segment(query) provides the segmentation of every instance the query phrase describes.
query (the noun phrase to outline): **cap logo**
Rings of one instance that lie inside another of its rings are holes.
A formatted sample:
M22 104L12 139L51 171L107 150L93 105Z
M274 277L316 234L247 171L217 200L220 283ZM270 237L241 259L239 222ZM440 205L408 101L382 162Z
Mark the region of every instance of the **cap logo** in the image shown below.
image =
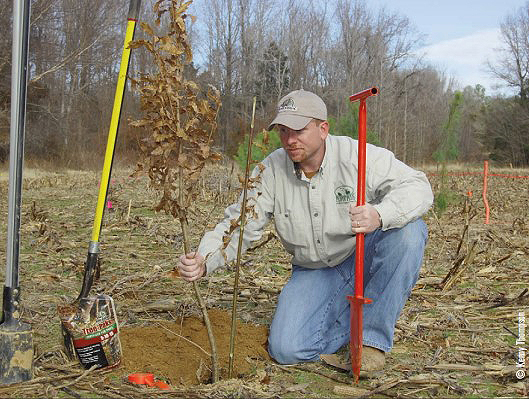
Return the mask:
M297 108L293 99L289 97L279 105L278 110L278 112L287 111L297 111Z

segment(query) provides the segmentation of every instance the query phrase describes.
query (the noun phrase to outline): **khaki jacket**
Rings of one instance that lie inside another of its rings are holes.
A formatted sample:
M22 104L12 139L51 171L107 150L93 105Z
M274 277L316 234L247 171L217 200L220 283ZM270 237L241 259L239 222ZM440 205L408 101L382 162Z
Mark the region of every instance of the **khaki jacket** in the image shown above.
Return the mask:
M243 240L243 251L261 237L266 223L273 217L276 230L287 252L291 254L293 264L309 268L335 267L353 253L356 242L348 213L349 207L356 204L358 141L348 137L328 135L325 142L326 150L320 170L310 180L297 168L282 148L275 151L263 160L264 169L255 168L251 176L261 176L257 187L248 192L249 203L254 206L254 218L248 213ZM368 144L366 159L366 202L374 206L381 217L383 230L402 227L411 221L420 218L431 206L433 199L431 187L424 173L413 169L395 158L393 153L385 149ZM240 216L240 201L225 210L225 217L214 230L205 234L197 251L205 257L208 274L236 258L239 230L235 230L226 248L222 250L224 233L228 230L231 222Z

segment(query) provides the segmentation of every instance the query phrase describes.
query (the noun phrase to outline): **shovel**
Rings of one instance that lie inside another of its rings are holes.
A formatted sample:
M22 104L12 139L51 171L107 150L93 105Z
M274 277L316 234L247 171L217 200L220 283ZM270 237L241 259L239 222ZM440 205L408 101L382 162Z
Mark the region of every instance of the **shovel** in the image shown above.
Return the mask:
M115 145L119 124L124 93L131 51L128 47L129 43L133 40L134 32L140 8L140 0L131 0L130 2L127 27L118 80L116 90L107 143L102 174L91 239L89 246L81 292L75 302L77 303L88 295L94 280L100 246L99 239L111 172L114 157Z
M347 296L351 306L350 345L352 370L355 378L355 382L358 382L361 366L363 339L363 305L373 302L371 299L364 298L363 293L364 244L364 233L357 233L356 238L355 261L355 289L354 296ZM350 96L350 102L360 101L359 114L358 141L358 169L357 192L357 206L361 206L365 205L366 150L366 137L367 111L366 100L368 96L378 95L378 88L373 87Z
M113 299L106 295L100 295L96 297L89 297L89 293L93 284L98 267L98 256L100 252L100 244L99 239L113 161L116 141L131 51L129 44L133 39L140 8L141 0L131 0L129 4L128 20L123 50L110 125L98 198L91 239L86 260L82 285L80 293L76 300L71 304L57 307L62 321L62 330L66 350L72 359L77 354L82 365L88 369L93 367L98 368L111 367L119 364L120 354L120 348L117 323Z
M12 56L10 149L8 205L8 217L6 277L3 292L3 314L0 326L0 384L6 385L29 380L33 377L33 336L31 326L20 321L20 292L18 266L19 256L21 198L26 102L30 7L30 0L20 1L13 0L13 33Z

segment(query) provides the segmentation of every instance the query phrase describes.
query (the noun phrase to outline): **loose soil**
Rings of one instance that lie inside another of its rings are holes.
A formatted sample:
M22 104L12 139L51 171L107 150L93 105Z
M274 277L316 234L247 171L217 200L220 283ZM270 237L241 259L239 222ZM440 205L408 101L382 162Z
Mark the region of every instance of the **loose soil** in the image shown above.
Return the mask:
M179 321L173 322L163 321L152 323L146 326L126 327L121 329L120 334L123 355L121 367L116 371L120 375L138 372L154 373L156 379L160 379L172 384L188 386L211 381L211 357L203 352L211 352L208 336L202 319L198 317L186 317ZM269 356L265 348L267 339L267 327L238 322L236 328L237 334L235 343L236 353L233 366L233 377L242 377L248 374L257 361L268 360ZM228 369L230 332L231 328L231 314L225 311L217 309L212 309L209 314L218 349L219 366L221 378L227 378Z

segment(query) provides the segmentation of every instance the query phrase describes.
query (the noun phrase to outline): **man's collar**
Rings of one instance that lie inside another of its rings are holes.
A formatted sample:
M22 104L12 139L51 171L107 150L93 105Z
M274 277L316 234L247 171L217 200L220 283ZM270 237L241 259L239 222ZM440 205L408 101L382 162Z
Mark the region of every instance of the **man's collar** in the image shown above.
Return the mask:
M326 169L329 162L328 158L329 160L331 149L331 140L329 139L330 135L331 134L328 134L324 142L325 148L324 159L323 157L322 163L320 167L320 173L324 174L323 173L325 169Z

